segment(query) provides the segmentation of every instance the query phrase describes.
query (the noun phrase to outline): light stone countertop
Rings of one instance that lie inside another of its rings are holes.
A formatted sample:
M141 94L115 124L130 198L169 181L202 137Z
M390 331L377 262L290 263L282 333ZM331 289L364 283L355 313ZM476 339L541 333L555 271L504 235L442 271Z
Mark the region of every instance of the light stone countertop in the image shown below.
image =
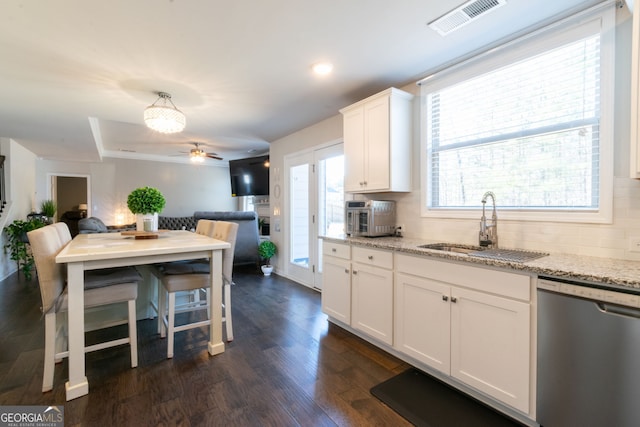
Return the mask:
M565 254L552 254L532 261L522 262L513 262L475 257L464 254L421 248L417 246L429 243L441 243L424 239L410 239L402 237L378 237L374 238L358 237L321 237L327 241L341 243L349 243L353 245L381 249L391 250L402 253L434 257L455 261L461 261L474 264L510 269L543 276L549 276L567 280L584 282L597 285L606 285L640 294L640 262L636 261Z

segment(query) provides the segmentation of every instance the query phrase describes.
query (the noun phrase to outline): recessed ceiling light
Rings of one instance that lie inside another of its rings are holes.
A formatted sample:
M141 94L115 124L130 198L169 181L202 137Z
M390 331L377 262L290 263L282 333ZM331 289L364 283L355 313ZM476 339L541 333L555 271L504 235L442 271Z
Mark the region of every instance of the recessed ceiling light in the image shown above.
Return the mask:
M323 75L327 75L331 73L333 69L333 64L332 64L328 62L321 62L313 65L312 68L315 74L325 76Z

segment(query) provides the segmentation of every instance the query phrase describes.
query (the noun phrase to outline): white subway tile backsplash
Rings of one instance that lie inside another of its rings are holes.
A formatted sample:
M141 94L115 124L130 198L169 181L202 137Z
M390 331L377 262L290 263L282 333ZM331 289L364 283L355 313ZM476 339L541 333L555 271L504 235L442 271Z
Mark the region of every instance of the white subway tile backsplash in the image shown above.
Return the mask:
M633 253L628 250L629 238L640 236L640 181L622 177L616 177L614 183L613 224L561 223L514 221L499 221L498 228L500 246L507 248L516 248L562 253L636 260L640 261L640 253ZM420 191L415 191L410 193L398 194L387 197L396 200L398 208L398 222L407 225L405 235L411 238L446 241L477 245L478 239L479 217L473 220L420 218Z

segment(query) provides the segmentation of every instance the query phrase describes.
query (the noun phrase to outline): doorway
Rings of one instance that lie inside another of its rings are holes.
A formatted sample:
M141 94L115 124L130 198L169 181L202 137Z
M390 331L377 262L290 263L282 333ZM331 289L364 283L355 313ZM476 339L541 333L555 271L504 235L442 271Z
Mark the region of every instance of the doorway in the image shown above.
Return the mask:
M50 174L49 180L50 184L49 192L50 198L56 205L55 221L66 222L72 235L77 234L77 223L81 218L91 216L90 176L86 175Z
M320 236L338 236L344 234L344 167L343 144L339 143L320 149L292 155L285 158L286 183L288 188L287 197L288 226L285 238L288 242L287 271L291 278L310 287L321 289L322 279L322 256Z

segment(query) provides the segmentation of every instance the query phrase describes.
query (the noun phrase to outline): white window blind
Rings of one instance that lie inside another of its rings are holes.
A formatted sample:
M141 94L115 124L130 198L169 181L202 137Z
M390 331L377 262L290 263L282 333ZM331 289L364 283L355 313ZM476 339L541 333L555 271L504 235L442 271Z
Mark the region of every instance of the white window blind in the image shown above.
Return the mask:
M501 207L524 211L598 211L601 204L601 76L601 33L599 28L586 36L583 31L573 40L562 39L561 43L531 50L537 53L516 62L504 63L463 79L445 79L447 84L423 85L424 135L426 139L426 176L427 208L431 210L480 208L481 197L487 191L494 191Z

